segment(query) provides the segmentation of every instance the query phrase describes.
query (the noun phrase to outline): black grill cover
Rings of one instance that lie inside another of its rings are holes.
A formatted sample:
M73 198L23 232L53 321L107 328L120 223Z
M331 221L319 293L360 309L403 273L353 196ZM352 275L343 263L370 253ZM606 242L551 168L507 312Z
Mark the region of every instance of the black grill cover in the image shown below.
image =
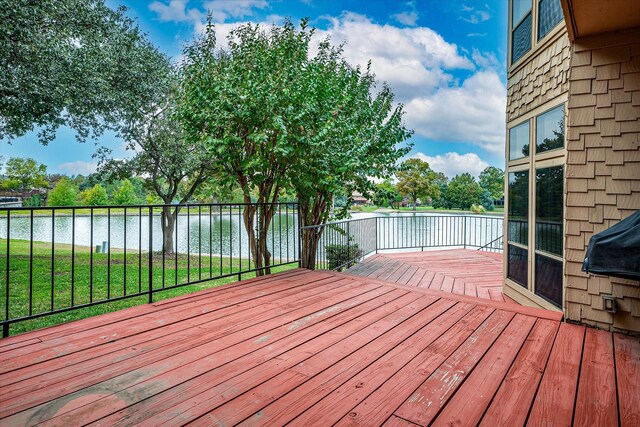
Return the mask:
M587 250L582 270L589 273L618 277L634 280L640 280L640 210L610 228L591 237Z

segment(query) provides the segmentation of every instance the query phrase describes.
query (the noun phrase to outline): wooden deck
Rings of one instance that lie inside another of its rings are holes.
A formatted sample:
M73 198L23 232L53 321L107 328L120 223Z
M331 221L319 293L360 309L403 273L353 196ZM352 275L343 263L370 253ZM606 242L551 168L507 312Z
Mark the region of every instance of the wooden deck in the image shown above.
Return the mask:
M400 284L493 300L514 302L509 298L504 296L502 291L503 271L503 254L467 249L442 250L418 252L386 253L377 254L368 258L348 270L349 273L369 277Z
M298 269L15 336L0 341L0 426L45 425L247 425L339 425L385 426L441 425L530 425L637 426L640 421L640 339L562 323L558 313L420 288L386 283L373 278Z

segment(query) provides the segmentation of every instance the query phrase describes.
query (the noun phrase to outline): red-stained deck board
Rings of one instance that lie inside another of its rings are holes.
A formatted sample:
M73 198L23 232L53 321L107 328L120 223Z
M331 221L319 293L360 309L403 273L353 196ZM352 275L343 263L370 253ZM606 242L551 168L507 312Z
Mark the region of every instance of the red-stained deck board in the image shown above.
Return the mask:
M537 393L534 403L529 415L527 426L547 426L551 425L564 426L571 426L581 362L582 350L584 342L585 327L564 323L560 327Z
M441 300L428 307L429 314L422 312L426 317L417 314L405 320L402 324L390 331L336 363L330 369L326 369L325 361L317 359L295 367L294 371L309 376L310 380L281 396L245 421L242 425L261 425L265 424L280 425L289 422L299 414L304 412L318 401L326 396L350 378L381 357L396 346L405 341L440 315L453 307L452 303Z
M396 259L374 256L380 266L372 277L330 272L298 270L250 280L60 326L49 328L0 341L0 359L11 362L10 371L0 372L0 425L174 425L183 423L240 425L399 425L408 426L432 424L541 425L601 424L606 418L622 426L638 424L640 340L559 322L560 313L521 306L513 303L442 292L443 284L459 281L483 295L498 299L491 281L485 280L480 255L497 271L498 258L462 250L428 254L438 271L431 269L420 254L402 254ZM437 274L444 277L436 287L429 288Z
M428 425L446 404L478 362L512 319L514 314L497 309L475 332L425 381L414 391L394 413L395 415L418 424Z
M617 396L612 334L599 330L588 328L586 332L580 376L574 416L574 424L580 426L618 426Z
M127 325L135 325L139 328L153 329L154 319L171 318L178 320L189 317L189 309L196 309L201 306L209 307L213 304L212 310L255 299L260 297L263 290L269 290L268 294L273 294L280 291L291 292L291 284L287 279L275 284L271 283L273 279L265 280L257 285L244 287L233 286L227 292L204 292L197 298L187 299L181 296L179 304L170 304L146 305L120 311L113 313L113 319L105 315L97 316L103 321L98 323L94 318L79 320L80 325L74 325L75 322L59 325L62 331L55 331L51 328L44 329L38 344L11 353L12 358L20 357L19 361L5 359L5 355L0 354L0 373L10 371L17 365L30 364L32 357L34 362L41 362L48 359L46 352L53 353L51 357L59 357L67 352L73 352L76 341L84 351L87 347L81 340L94 341L94 345L100 345L105 339L100 336L108 336L109 340L122 338L119 334L128 333L133 330ZM318 275L308 276L298 281L300 285L321 280L328 277L325 272ZM145 323L139 322L140 312L144 315ZM179 313L180 317L174 317L172 313Z
M401 344L364 369L293 420L294 425L310 425L327 424L331 425L336 422L362 399L375 390L388 378L395 375L399 369L419 354L421 350L447 331L465 315L469 312L472 306L465 304L457 304Z
M640 338L615 334L614 339L615 357L617 380L618 397L621 426L640 426L640 391L637 386L640 384Z
M471 426L478 424L516 356L534 324L536 319L518 314L513 319L466 380L436 418L434 422L439 425Z
M341 426L365 426L382 424L407 397L452 353L487 319L494 310L486 307L476 307L402 368L391 378L364 399L345 416L334 425Z
M277 333L272 333L273 339L253 354L242 355L242 351L248 351L239 345L234 348L228 348L223 355L223 360L217 362L221 365L213 368L200 377L172 388L168 388L136 404L121 410L104 419L109 424L118 424L124 422L137 424L151 417L158 418L163 411L169 418L173 417L173 406L183 402L191 396L198 396L221 383L258 368L256 372L263 372L273 375L278 373L263 368L275 355L279 361L285 352L305 353L296 347L320 339L325 334L338 326L349 328L366 326L366 321L374 321L395 312L407 314L407 310L416 310L430 304L433 299L423 298L418 302L413 294L405 294L404 296L391 300L374 300L308 328L304 333L297 333L279 341ZM229 400L232 396L228 392L223 396ZM238 350L241 356L229 355ZM270 349L275 346L276 354ZM288 326L282 330L291 331ZM227 360L231 360L228 364L223 364ZM328 345L327 336L324 343ZM339 338L334 335L330 339Z
M64 354L60 348L56 346L49 347L53 353L57 352L61 355L48 364L40 363L35 366L28 366L28 358L23 357L19 360L24 360L25 367L6 374L4 386L48 372L47 381L51 381L55 377L63 377L67 374L62 370L67 367L76 376L78 372L75 366L85 359L94 365L100 355L107 354L112 358L115 350L121 349L125 350L119 361L127 358L126 354L131 353L125 349L134 344L139 352L170 345L179 347L187 339L186 346L192 346L197 344L189 338L200 334L199 340L208 338L203 332L219 324L221 326L214 333L218 333L237 329L247 322L252 322L255 315L252 309L258 301L249 301L250 305L243 308L243 304L232 305L216 312L212 312L202 309L202 315L172 323L167 322L160 335L154 330L150 330L143 333L129 335L125 332L121 335L121 339L109 346L104 345L104 340L93 338L97 343L90 340L81 354L70 353ZM279 293L275 295L267 295L262 301L263 305L269 308L274 315L281 314L273 304L277 301L281 304L292 303L304 304L303 297L315 295L316 299L324 297L326 291L336 288L337 281L322 286L295 293ZM346 286L339 290L344 291L350 288L356 293L362 290L361 286L357 284L346 285L343 281ZM179 317L189 311L187 307L183 307L183 311L175 315ZM144 324L151 323L152 318L147 322L137 322ZM25 382L24 387L34 386ZM210 308L216 308L213 302ZM266 318L269 311L265 311ZM88 365L83 365L86 370ZM128 327L134 327L127 323ZM165 318L169 315L164 313ZM90 370L97 368L93 366Z
M393 351L396 346L401 345L410 333L396 329L404 329L404 324L400 327L404 316L392 315L380 322L380 325L373 325L367 329L374 334L375 338L368 337L363 342L362 337L346 339L316 354L268 381L216 409L205 414L190 411L190 415L205 415L194 424L197 425L209 425L214 419L227 425L234 425L257 412L265 405L285 394L288 390L278 385L288 381L287 377L294 377L290 384L297 387L303 383L315 373L323 371L338 362L343 365L351 364L349 371L358 372L388 351ZM396 331L388 333L394 327ZM184 410L180 418L184 419ZM266 422L264 415L261 422ZM447 304L443 309L450 308ZM362 351L358 350L363 348L367 349ZM316 393L315 398L320 399ZM357 356L352 355L355 351Z
M345 292L339 292L332 298L322 295L310 305L305 306L302 298L300 308L281 314L259 323L255 319L247 318L241 323L235 323L233 317L230 318L228 328L222 332L215 322L210 325L210 332L200 329L201 334L196 339L188 340L179 346L173 345L162 347L160 351L148 352L125 363L113 363L98 371L88 371L59 382L46 389L48 393L31 394L27 398L14 394L5 401L1 396L0 416L4 416L5 412L25 409L43 403L61 392L65 394L77 392L84 394L91 392L85 387L96 384L96 389L100 389L99 383L110 380L109 386L125 388L131 386L131 381L140 382L148 378L152 378L166 371L173 366L184 366L190 363L195 363L210 352L219 351L230 345L264 334L268 330L312 314L322 307L328 307L356 296L367 290L366 287L357 287ZM375 287L372 297L386 291ZM275 315L278 311L278 306L274 306L271 310ZM134 375L127 375L132 368L136 370ZM41 409L36 407L31 412ZM312 291L309 287L305 292ZM257 326L250 327L252 323ZM377 293L375 289L380 289Z
M346 271L352 274L356 274L391 282L435 290L440 290L456 294L501 301L506 301L502 296L502 282L503 278L502 255L467 249L453 249L451 250L429 251L409 253L381 253L367 259ZM418 270L408 278L403 274L408 271L408 267L414 267ZM478 289L485 286L487 289Z
M512 366L506 376L483 418L481 425L488 427L499 425L524 425L535 395L558 329L558 323L554 321L539 319L534 326Z
M385 427L412 427L417 426L417 425L408 421L403 419L396 416L392 416L382 425Z

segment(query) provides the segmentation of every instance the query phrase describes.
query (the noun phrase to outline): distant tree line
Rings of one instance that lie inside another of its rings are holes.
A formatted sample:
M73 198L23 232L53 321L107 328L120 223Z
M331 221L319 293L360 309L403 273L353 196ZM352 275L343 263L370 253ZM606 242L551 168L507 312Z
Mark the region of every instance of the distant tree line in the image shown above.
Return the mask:
M422 205L443 209L458 209L480 211L493 211L495 207L494 202L503 198L504 188L504 173L501 169L491 166L484 169L479 176L478 182L470 173L464 173L456 176L449 180L443 173L432 170L427 162L413 157L402 163L395 175L397 183L389 179L377 184L373 194L373 203L378 206L383 207L399 208L405 201L411 206L416 207L419 200Z

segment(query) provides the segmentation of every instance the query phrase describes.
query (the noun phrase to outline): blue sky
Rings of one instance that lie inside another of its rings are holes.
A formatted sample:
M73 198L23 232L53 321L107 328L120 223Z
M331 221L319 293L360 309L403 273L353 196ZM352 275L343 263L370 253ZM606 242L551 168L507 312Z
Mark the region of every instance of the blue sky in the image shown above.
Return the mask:
M390 1L380 0L192 0L106 0L112 8L122 3L129 8L129 16L136 18L141 28L161 51L175 59L179 58L184 47L202 30L207 11L212 12L220 41L237 24L247 22L277 24L288 18L296 22L306 16L316 29L318 39L329 35L335 44L345 42L345 56L350 63L364 66L370 59L377 78L388 83L406 110L405 121L416 132L411 141L415 144L409 157L418 157L428 161L434 169L450 176L467 171L476 175L489 164L504 168L505 109L506 95L505 85L507 0L439 0ZM45 147L37 143L35 131L9 145L6 141L0 141L0 154L7 158L15 156L30 157L48 165L49 173L86 174L96 169L91 155L99 145L111 146L115 157L127 157L123 142L108 133L95 142L77 143L71 130L61 128L55 141Z

